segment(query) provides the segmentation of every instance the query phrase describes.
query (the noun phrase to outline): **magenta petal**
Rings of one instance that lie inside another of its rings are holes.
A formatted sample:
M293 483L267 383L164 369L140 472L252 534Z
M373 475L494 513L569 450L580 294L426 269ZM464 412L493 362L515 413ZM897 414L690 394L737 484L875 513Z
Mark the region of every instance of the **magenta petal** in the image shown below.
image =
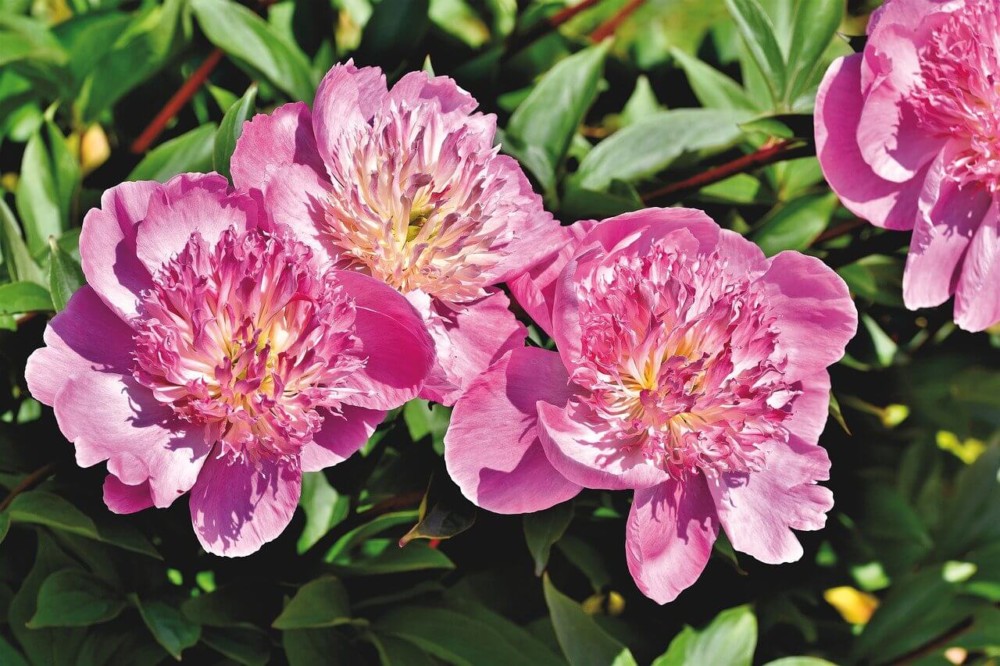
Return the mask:
M164 185L165 189L171 188L175 190L170 197L154 198L150 203L146 219L137 229L136 248L138 257L151 273L155 273L161 266L183 250L193 233L198 233L207 241L214 244L226 229L233 227L240 230L256 227L257 222L257 205L250 197L243 194L228 194L225 190L219 191L219 179L228 186L227 181L217 174L197 177L184 173Z
M150 200L162 190L160 183L144 181L123 183L106 191L102 196L100 208L91 209L84 219L79 242L82 268L88 283L111 309L125 319L135 315L139 293L152 285L150 273L136 256L135 241L136 225L145 217Z
M311 114L306 104L297 101L279 107L269 114L258 114L252 120L245 122L231 159L231 171L234 185L239 189L247 191L254 189L262 190L281 167L294 164L309 168L318 174L325 174L325 168L319 154L313 131Z
M704 478L697 474L684 483L671 480L651 488L636 490L626 527L626 556L629 569L639 589L647 596L661 604L669 603L696 581L706 566L719 531L719 524L711 496L706 488Z
M118 514L131 514L154 506L149 483L145 481L137 485L129 485L122 483L114 474L109 474L106 478L103 488L104 502L111 511Z
M318 148L323 160L328 164L336 163L337 144L343 134L357 130L367 123L381 106L387 92L385 77L378 67L356 68L352 61L342 65L335 65L325 76L317 90L313 108L313 125Z
M779 341L788 358L787 379L792 380L811 375L830 366L843 356L847 343L857 331L857 312L845 283L835 272L818 259L795 252L782 252L772 258L770 270L762 277L771 306L778 317L774 325L779 329Z
M169 407L156 401L148 391L129 376L89 371L69 379L55 398L55 414L62 433L75 444L77 463L82 467L88 467L106 460L109 471L127 485L139 485L148 480L154 505L161 508L168 506L193 485L211 446L200 429L186 429L188 425L177 419Z
M720 520L734 548L766 563L777 564L799 560L804 550L791 529L811 531L820 529L825 525L827 512L833 507L833 496L829 489L815 484L829 478L830 461L823 447L805 443L793 435L787 444L776 444L766 455L764 469L746 474L723 474L717 483L709 480L708 487L713 496Z
M423 317L435 345L436 363L419 396L448 406L454 404L470 381L481 375L488 367L508 350L523 346L527 331L509 310L509 300L503 292L494 291L490 295L471 303L452 308L419 292L413 292L407 297Z
M570 395L567 374L557 353L540 349L520 347L509 352L472 382L456 404L445 440L445 459L449 474L470 501L490 511L506 514L528 513L549 508L576 495L581 487L565 479L549 462L539 440L536 404L540 401L563 406Z
M398 103L405 102L413 106L424 100L437 100L443 113L457 112L462 115L468 114L475 110L478 104L470 94L458 86L451 78L443 76L433 77L422 71L408 72L396 83L388 94L386 101Z
M638 447L630 450L622 447L617 440L583 423L583 416L576 412L585 408L571 404L564 407L538 402L540 440L547 456L553 467L569 480L584 487L611 490L647 488L660 484L670 479L669 475L661 468L649 462Z
M355 300L356 308L355 328L362 347L361 355L368 358L365 367L348 378L347 385L360 391L344 401L349 404L370 409L383 410L393 409L416 397L434 364L434 346L421 317L409 302L400 294L380 281L359 273L339 270L337 280Z
M324 264L324 269L330 264L334 253L330 245L323 240L320 230L324 226L328 200L331 195L329 183L310 167L298 164L291 164L275 170L274 176L265 187L264 195L267 211L275 223L288 227L298 239L307 244L313 251L318 261Z
M794 400L792 408L792 413L783 423L784 427L807 443L816 443L825 429L829 415L830 391L831 385L828 371L824 369L800 378L801 392Z
M190 495L190 508L193 525L198 538L205 550L216 555L234 557L250 555L280 535L289 523L297 505L301 490L301 470L282 461L261 460L255 463L244 458L237 460L212 455L206 462Z
M132 329L113 313L90 286L84 285L72 296L64 311L51 320L44 333L45 346L35 351L28 359L25 375L32 396L44 404L53 406L57 393L67 381L76 375L93 370L128 374L132 359L130 354Z
M368 440L385 417L386 411L373 410L350 406L344 406L339 414L331 412L326 413L322 427L314 436L313 441L306 444L300 453L300 464L303 472L314 472L339 464L359 450Z
M981 331L1000 321L1000 206L995 197L993 203L986 214L973 238L966 255L956 293L955 320L958 325L967 331Z
M916 206L923 180L923 172L919 173L904 185L887 181L877 176L862 157L856 137L863 104L861 85L861 55L857 54L839 59L832 64L821 83L816 102L816 127L815 134L818 158L826 179L846 207L854 213L878 226L891 229L906 230L912 228L917 214Z

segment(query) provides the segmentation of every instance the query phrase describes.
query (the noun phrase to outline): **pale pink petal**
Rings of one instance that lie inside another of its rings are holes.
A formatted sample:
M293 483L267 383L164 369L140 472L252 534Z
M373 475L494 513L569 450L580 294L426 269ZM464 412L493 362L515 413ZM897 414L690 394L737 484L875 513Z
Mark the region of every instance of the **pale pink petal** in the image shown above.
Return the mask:
M389 92L385 102L405 103L415 105L425 100L437 100L443 113L455 112L462 115L468 114L475 110L478 104L470 94L458 86L454 80L445 76L433 77L422 71L408 72L397 82Z
M593 220L577 221L569 226L553 227L546 238L538 242L550 249L551 253L527 271L509 281L508 285L514 298L536 324L551 337L553 333L551 316L557 279L578 248L580 240L586 235L597 222Z
M301 468L303 472L314 472L339 464L359 450L368 440L385 417L386 411L366 409L352 406L344 406L340 414L329 412L325 414L323 426L314 436L313 441L304 445L300 455Z
M1000 321L1000 206L995 197L993 203L982 222L970 245L963 264L962 273L956 292L955 321L962 328L969 331L981 331Z
M298 164L290 164L275 170L274 177L264 187L264 200L269 214L274 223L283 225L291 229L296 238L310 246L319 262L329 265L335 252L320 232L324 224L328 200L331 195L329 182L310 167Z
M830 461L825 450L792 436L787 444L775 444L767 454L764 469L746 474L722 474L717 484L709 479L708 487L713 496L720 520L734 548L766 563L775 564L796 561L803 555L803 548L791 529L810 531L822 529L826 521L826 513L833 507L833 496L829 489L815 483L829 478Z
M337 142L343 134L356 130L367 123L381 106L387 93L385 77L380 69L372 67L356 68L352 61L342 65L336 65L328 72L318 87L313 108L313 127L319 152L326 164L336 164Z
M540 440L551 465L570 481L584 487L615 490L626 489L648 488L667 481L670 477L665 470L647 460L640 447L625 448L612 434L598 431L586 423L585 408L571 403L564 407L539 401L538 407Z
M537 407L539 401L564 406L570 394L567 374L557 353L540 349L520 347L509 352L472 382L456 404L445 439L445 459L449 474L468 499L479 506L496 513L513 514L540 511L571 498L579 492L580 486L569 481L551 466L539 441Z
M887 181L876 175L862 157L856 138L863 102L860 77L861 54L839 58L832 64L821 83L816 102L816 127L815 134L818 158L827 181L846 207L854 213L878 226L892 229L905 230L913 228L917 213L917 201L923 181L923 173L918 173L904 185Z
M83 468L107 460L108 471L127 485L139 485L148 480L153 501L156 507L166 507L193 485L211 448L211 442L206 442L204 432L177 419L170 407L156 401L145 387L140 386L129 376L89 371L69 379L56 397L54 406L56 418L63 433L76 446L76 461Z
M419 292L412 292L407 297L424 319L435 346L436 363L421 392L421 397L446 405L453 405L470 381L481 375L488 367L508 350L523 346L527 331L509 310L509 300L503 292L493 291L490 295L454 309Z
M378 410L394 409L417 396L434 363L434 345L419 314L403 296L383 283L363 274L339 270L337 281L356 302L355 328L362 347L361 355L368 358L365 367L347 379L346 384L359 392L345 399L346 404Z
M111 309L125 319L135 315L139 293L151 286L151 275L135 255L135 226L145 217L149 202L163 189L159 183L144 181L123 183L106 191L102 196L100 208L91 209L85 217L81 231L79 243L82 268L88 283Z
M294 164L308 167L318 174L325 174L325 168L318 152L312 126L312 117L307 105L302 102L294 102L279 107L269 114L258 114L252 120L245 122L231 159L231 171L234 185L240 190L263 189L280 168Z
M639 589L647 596L661 604L669 603L696 581L706 566L719 531L719 523L711 497L706 488L704 478L699 474L681 482L671 480L651 488L636 490L626 526L626 556L629 569Z
M91 287L84 285L72 296L65 309L51 320L44 333L45 346L35 351L28 359L25 374L29 390L34 398L47 405L53 405L58 392L70 378L88 371L108 371L128 374L132 360L130 353L132 329L110 310Z
M110 474L106 477L103 487L104 502L111 511L117 514L131 514L154 506L149 483L145 481L137 485L129 485L122 483L114 474Z
M843 356L847 342L855 335L857 328L857 312L844 281L819 259L798 253L785 251L773 257L769 271L761 278L771 307L778 317L775 324L779 331L779 343L788 358L787 379L792 380L811 375L836 362Z
M173 187L176 191L170 198L155 197L150 203L146 218L137 230L136 244L137 256L151 273L155 273L161 266L184 249L192 235L197 232L208 242L214 244L225 230L232 227L241 230L256 227L258 211L256 203L246 195L219 191L217 184L219 179L228 186L227 181L219 175L205 177L200 181L190 182L190 175L182 175L163 185L165 189Z
M277 538L289 523L297 505L301 489L301 470L283 461L262 460L255 463L245 458L238 460L213 455L206 462L190 495L190 512L197 537L207 552L228 557L246 556L258 551L262 545Z

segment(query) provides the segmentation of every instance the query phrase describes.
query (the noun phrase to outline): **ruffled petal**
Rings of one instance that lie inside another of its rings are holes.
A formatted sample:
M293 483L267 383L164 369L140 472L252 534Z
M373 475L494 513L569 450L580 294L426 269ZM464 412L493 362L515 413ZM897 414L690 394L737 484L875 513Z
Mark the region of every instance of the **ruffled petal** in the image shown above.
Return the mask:
M308 166L291 164L275 170L274 176L265 186L264 199L268 213L274 223L287 227L300 240L312 249L318 262L326 268L333 262L336 252L324 238L320 231L325 223L327 203L330 196L330 183Z
M387 92L384 73L377 67L356 68L351 60L346 64L334 66L326 75L318 87L313 108L313 125L318 151L326 164L336 164L337 145L342 135L355 131L367 123L381 106Z
M145 481L137 485L129 485L122 483L114 474L110 474L106 477L103 487L104 502L111 511L117 514L131 514L154 506L149 482Z
M969 331L981 331L1000 321L1000 205L995 198L993 203L974 236L965 258L956 292L955 321L962 328Z
M301 165L319 174L325 174L325 168L319 154L313 130L311 113L305 103L295 102L278 107L271 114L258 114L252 120L245 122L231 159L231 171L234 185L239 189L248 191L252 189L263 190L266 184L274 178L276 172L288 165Z
M445 440L445 459L449 474L470 501L492 512L507 514L525 513L543 510L571 498L579 492L580 486L566 479L548 461L539 439L537 405L540 400L556 406L564 405L569 397L568 377L557 353L540 349L520 347L509 352L472 382L456 404Z

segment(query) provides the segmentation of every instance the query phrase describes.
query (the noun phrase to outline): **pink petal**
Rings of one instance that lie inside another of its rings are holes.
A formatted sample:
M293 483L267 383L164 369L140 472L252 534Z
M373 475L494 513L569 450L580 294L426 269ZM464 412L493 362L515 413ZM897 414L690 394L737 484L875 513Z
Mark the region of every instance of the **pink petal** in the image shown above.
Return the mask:
M274 177L265 185L264 198L267 210L273 222L288 227L298 239L305 243L314 251L317 261L327 266L332 262L335 253L321 235L320 230L324 226L328 199L331 195L329 182L310 167L298 164L291 164L274 170Z
M108 190L102 196L100 208L91 209L84 219L79 242L82 268L88 283L111 309L126 320L135 315L139 293L152 285L150 274L135 255L135 226L145 217L149 202L163 190L159 183L145 181L123 183Z
M337 282L356 300L356 332L362 346L362 355L368 358L366 367L349 378L348 385L360 391L344 401L349 404L370 409L383 410L393 409L416 397L434 363L434 345L419 314L403 296L382 282L363 274L338 270Z
M190 496L190 507L192 522L199 540L206 551L220 556L234 557L250 555L280 535L289 523L297 505L301 489L301 470L282 461L262 460L256 463L244 459L236 461L213 455L206 462Z
M175 190L163 198L157 197L151 201L146 218L137 230L136 247L138 257L151 273L155 273L158 269L186 246L192 234L197 232L208 242L215 243L225 230L231 227L241 230L254 227L257 223L257 205L249 196L235 193L231 194L219 189L219 180L228 187L228 182L218 174L198 177L184 173L164 185L164 190L171 189Z
M916 205L923 179L921 172L904 184L889 182L876 175L862 157L856 138L863 104L860 75L861 54L836 59L827 72L818 91L815 110L816 125L815 136L819 161L827 181L846 207L854 213L880 227L903 230L912 229L916 216Z
M314 436L313 441L305 445L301 452L300 463L303 472L318 471L341 463L360 449L368 440L385 417L386 411L372 410L351 406L344 406L339 414L327 411L322 428Z
M154 505L161 508L168 506L193 485L211 448L200 429L195 429L176 419L170 407L156 401L148 390L138 384L129 376L91 371L70 378L56 397L54 407L57 420L62 433L75 444L77 463L82 467L89 467L107 459L108 471L127 485L140 485L148 480Z
M826 451L819 446L808 444L793 436L787 444L775 444L765 459L765 469L741 475L723 474L718 483L708 482L722 525L735 549L748 554L765 563L776 564L799 560L803 553L802 547L792 530L819 530L825 525L827 512L833 507L833 496L829 489L815 484L829 478L830 463Z
M564 407L539 401L538 407L540 440L551 465L570 481L586 488L609 489L613 490L647 488L663 483L671 478L664 470L649 462L637 447L630 449L622 447L620 443L607 434L595 430L583 422L586 415L580 413L583 408L570 404Z
M554 251L527 271L509 281L508 285L516 301L543 331L552 337L552 322L551 317L557 279L564 268L578 249L580 241L598 222L591 220L577 222L569 226L554 227L549 233L549 237L539 242Z
M971 243L963 265L962 272L956 292L955 321L962 328L969 331L981 331L1000 321L1000 206L995 198L993 203L982 222Z
M762 278L770 304L778 318L775 324L779 331L779 342L788 359L787 379L792 380L808 376L825 369L842 358L847 343L857 331L857 313L845 282L831 269L818 259L795 252L786 252L773 256L770 269Z
M801 386L801 393L795 398L792 409L792 413L783 423L784 427L807 443L816 443L825 429L829 415L830 391L831 387L829 373L824 369L800 378Z
M413 292L406 297L422 316L435 345L436 363L421 392L420 397L447 405L453 405L470 381L481 375L488 367L508 350L523 346L527 331L509 310L509 300L503 292L494 291L487 296L471 303L450 307L420 292Z
M672 601L699 578L707 563L718 534L719 526L712 499L706 488L704 478L698 474L683 483L671 480L651 488L636 491L626 526L626 556L629 569L639 589L647 596L661 605Z
M962 262L973 236L992 202L990 194L980 187L962 187L946 173L954 160L956 148L949 146L937 158L928 173L920 199L920 213L910 245L903 282L903 295L907 308L934 307L946 301L955 291L960 278Z
M319 153L327 164L335 163L336 145L342 135L367 123L381 106L387 92L384 74L378 67L356 68L351 61L342 65L336 65L328 72L318 87L313 108L313 125Z
M149 483L145 481L137 485L129 485L122 483L114 474L109 474L106 478L103 488L104 502L111 511L117 514L131 514L154 506Z
M555 405L564 405L570 394L567 374L557 353L540 349L520 347L511 351L471 382L466 391L456 404L445 440L445 459L449 474L470 501L492 512L507 514L525 513L543 510L571 498L579 492L580 487L564 478L550 464L539 440L536 404L541 401Z
M445 76L433 77L423 71L414 71L406 74L396 83L388 94L386 102L407 103L412 106L417 104L424 100L437 100L443 113L455 112L461 115L465 115L474 111L478 105L475 99L467 92L458 86L454 80Z
M318 174L325 174L325 168L319 154L313 130L311 114L306 103L294 102L279 107L269 114L258 114L252 120L245 122L231 159L231 171L234 185L239 189L248 191L252 189L262 190L280 168L293 164L308 167Z
M64 311L55 316L45 329L44 340L46 346L38 349L28 359L25 374L29 390L34 398L47 405L53 405L59 391L68 380L77 375L90 371L109 371L128 374L132 359L130 355L132 329L113 313L90 286L84 285L72 296Z

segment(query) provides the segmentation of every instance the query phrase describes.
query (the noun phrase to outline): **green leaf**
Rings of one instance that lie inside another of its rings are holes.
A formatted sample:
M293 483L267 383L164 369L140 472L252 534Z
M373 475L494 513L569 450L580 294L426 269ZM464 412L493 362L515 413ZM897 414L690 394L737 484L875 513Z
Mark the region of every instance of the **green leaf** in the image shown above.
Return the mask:
M362 62L377 61L394 65L401 62L411 54L422 41L430 25L429 0L379 0L374 5L372 14L365 27L358 50L358 57Z
M187 619L177 608L161 601L142 601L137 595L130 595L143 620L157 642L175 659L180 660L184 650L195 645L201 636L201 627Z
M59 177L59 166L63 163L61 150L56 157L47 142L50 133L47 128L50 123L46 122L36 130L27 143L22 159L21 172L15 194L16 205L24 227L28 247L32 254L39 254L44 250L49 236L59 236L67 224L69 201L63 197L67 186L61 183Z
M196 128L160 145L149 152L128 176L128 180L152 180L163 182L182 172L203 172L211 170L216 129L214 122Z
M681 156L690 153L709 154L730 148L740 140L743 134L738 125L749 117L749 112L736 110L700 109L679 109L656 114L623 129L598 144L584 159L571 180L574 184L587 189L598 191L605 189L615 180L634 182L650 177L665 170Z
M451 409L439 404L431 404L424 400L417 399L407 402L403 409L403 418L411 438L415 443L429 435L435 450L443 453L443 439L450 421Z
M601 44L592 46L562 60L549 70L525 99L514 111L506 128L506 135L513 143L517 151L529 146L541 151L553 171L560 165L578 128L596 97L603 72L604 61L611 42L606 41ZM552 176L548 174L536 174L541 182Z
M335 570L346 576L356 576L379 575L414 571L439 569L448 570L456 568L454 563L443 553L427 546L425 542L417 541L402 548L391 544L375 557L343 564L338 562L334 566Z
M836 664L820 658L807 656L794 656L782 658L768 662L763 666L836 666Z
M788 88L783 98L788 103L794 102L799 95L806 91L817 75L817 67L824 52L829 45L843 18L845 3L841 0L814 0L808 3L795 3L795 14L789 50Z
M963 469L955 481L955 492L946 505L939 532L935 537L934 557L939 561L945 559L961 559L966 552L1000 540L1000 449L993 447L980 456L973 464Z
M306 515L305 525L297 543L298 552L302 554L316 543L334 526L346 518L350 508L350 498L339 494L329 483L322 472L307 472L302 475L302 488L299 503Z
M42 285L46 284L41 268L34 261L25 243L14 215L4 200L0 196L0 249L10 278L14 281L25 281Z
M607 634L583 609L579 603L561 593L554 587L547 574L543 578L543 590L559 645L571 666L625 666L637 664L629 649ZM702 662L706 663L726 663L724 662Z
M448 539L469 529L475 523L476 507L464 497L458 487L448 479L433 478L420 504L418 521L399 541L400 547L404 546L414 539Z
M623 127L640 121L649 116L664 110L664 106L660 103L650 82L646 75L640 75L637 80L636 85L633 91L618 117L619 126Z
M301 587L272 625L276 629L284 630L329 627L351 622L351 617L347 593L339 580L332 576L324 576L308 583Z
M556 657L527 632L499 616L491 613L483 615L430 606L397 606L379 618L374 627L378 634L396 636L413 643L429 653L448 663L463 666L508 666L512 664L530 664L534 666L554 666L559 663Z
M573 518L573 501L566 501L547 510L534 513L526 514L523 519L523 527L526 541L535 563L535 576L541 576L548 562L552 545L558 541L565 532Z
M299 48L265 21L248 9L230 0L192 0L191 5L199 24L209 41L251 70L251 75L262 74L270 83L298 100L311 100L316 88L308 60Z
M88 626L108 621L118 616L127 605L122 597L114 589L101 579L80 569L64 569L51 575L43 582L38 594L38 604L36 612L28 624L29 628Z
M424 650L416 644L394 636L389 635L371 634L369 638L375 646L379 654L380 661L382 666L437 666L437 662Z
M903 301L901 297L904 261L897 257L878 255L870 255L854 263L837 269L837 273L842 277L856 297L870 300L876 304L903 308Z
M1 634L0 637L0 662L8 666L30 666L22 654L15 649Z
M282 633L282 644L289 666L314 666L320 664L354 664L361 663L358 656L352 648L346 637L334 629L330 628L316 629L290 630Z
M51 248L50 257L49 283L51 298L56 312L62 311L75 291L84 284L85 280L82 270L76 260L61 248L52 236L48 242Z
M202 642L226 657L246 666L264 666L269 663L271 654L270 641L266 633L256 628L217 628L209 627L203 629L201 638Z
M257 85L251 85L243 96L227 110L215 135L213 155L214 170L230 179L230 160L235 148L237 141L242 134L244 123L250 119L254 113L257 90Z
M43 287L33 282L14 282L8 284L0 285L0 315L7 315L40 311L49 311L53 310L52 300L47 290Z
M775 37L774 27L770 19L756 0L726 0L726 5L754 62L763 76L772 100L776 104L783 99L787 77L784 59L779 45Z
M751 666L757 639L757 620L748 606L741 606L721 612L707 627L700 631L687 627L672 641L666 653L654 660L652 666L682 666L694 664L725 664L729 666Z
M9 514L5 513L0 513L0 542L1 544L9 531L11 520Z
M807 249L811 244L827 227L838 204L837 196L828 192L800 197L780 206L767 215L751 235L751 239L758 244L768 257L785 250L801 251Z
M671 54L683 70L694 93L704 107L719 109L739 109L751 111L757 110L755 106L741 86L729 77L711 66L679 49L673 48Z

